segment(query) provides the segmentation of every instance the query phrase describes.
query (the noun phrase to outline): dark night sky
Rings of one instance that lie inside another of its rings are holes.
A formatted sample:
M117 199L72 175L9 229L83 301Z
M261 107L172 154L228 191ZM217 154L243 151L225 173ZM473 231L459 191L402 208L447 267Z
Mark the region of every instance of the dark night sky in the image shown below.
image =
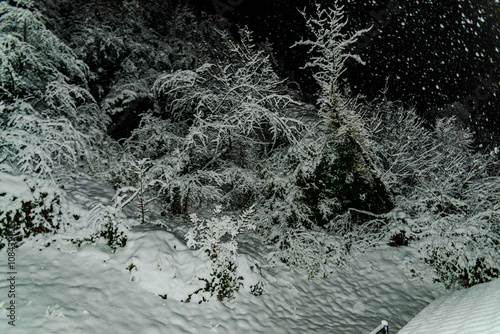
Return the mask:
M345 5L345 11L349 18L348 30L361 29L378 22L378 29L374 29L372 35L366 35L356 52L367 62L364 66L351 62L345 76L352 89L370 98L380 96L380 91L387 85L389 98L417 106L417 110L423 115L429 115L431 110L456 102L466 105L471 114L471 124L476 133L487 132L486 143L493 134L497 143L500 125L500 5L498 0L448 1L415 0L409 1L362 1L344 0L339 2ZM304 21L296 8L313 8L314 0L222 0L213 2L208 0L192 0L199 9L212 13L217 11L236 24L249 26L254 32L257 40L268 39L273 45L281 65L280 73L298 82L305 91L314 92L314 87L309 74L299 70L306 58L305 48L289 48L295 41L307 36ZM334 1L317 0L326 6Z

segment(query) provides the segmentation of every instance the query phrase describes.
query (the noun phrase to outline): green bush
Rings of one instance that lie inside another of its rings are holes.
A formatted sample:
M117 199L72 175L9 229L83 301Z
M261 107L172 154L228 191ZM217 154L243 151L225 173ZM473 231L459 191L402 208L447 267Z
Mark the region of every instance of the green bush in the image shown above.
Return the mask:
M317 167L314 173L309 179L299 179L298 182L300 186L304 187L304 200L311 209L314 215L314 219L319 226L324 226L330 222L333 216L344 213L350 208L367 211L373 213L378 214L390 211L394 206L391 200L390 195L382 183L367 169L363 169L364 162L359 153L350 145L344 144L335 148L335 158L330 160L325 156ZM319 206L323 201L328 201L336 203L336 210L331 211L328 216L324 214ZM366 219L361 217L359 223L364 223Z
M185 302L190 302L193 295L197 294L201 292L208 293L209 297L202 296L200 302L207 301L207 298L216 295L219 302L228 299L233 299L235 294L243 284L242 283L243 277L237 275L237 251L238 247L237 238L239 234L246 230L254 229L253 225L249 223L249 219L254 212L253 206L245 211L238 219L228 216L221 216L222 206L217 206L213 212L213 217L209 220L203 219L199 219L195 213L190 216L191 221L194 225L186 235L188 248L202 248L212 262L212 271L209 278L198 278L205 282L205 286L190 294Z
M204 287L196 291L195 294L202 291L205 292L210 293L211 296L216 295L219 301L229 300L235 298L234 294L239 291L239 288L243 285L242 281L244 277L236 275L236 264L232 261L224 263L217 263L217 254L207 250L207 253L212 260L214 264L212 272L210 275L210 279L204 278L198 278L206 283ZM186 301L189 302L191 298L191 294Z
M6 211L0 210L0 250L4 248L7 243L13 244L17 247L21 245L24 239L41 234L48 233L55 233L61 227L61 218L60 199L58 195L50 195L45 192L41 192L39 196L27 201L18 199L14 195L11 200L16 204L17 208L12 210ZM2 196L8 195L3 193ZM34 192L34 188L30 189Z
M94 209L93 213L91 216L90 221L95 223L98 227L97 231L93 233L88 237L77 239L70 239L71 242L79 247L83 244L96 244L100 238L106 240L106 244L114 251L119 247L125 247L128 239L124 232L119 229L116 215L118 214L109 208L104 208L99 206Z
M450 288L458 286L468 288L474 285L487 282L493 279L500 277L500 268L490 265L485 257L478 257L461 259L463 257L452 253L443 247L440 249L434 250L424 258L425 262L433 267L439 278L435 280L441 282L448 288Z
M88 243L92 244L96 243L99 238L102 238L106 240L106 244L114 251L119 247L125 247L128 238L123 231L118 231L118 227L114 226L114 224L110 221L102 226L102 229L97 232L92 234L88 237L80 239L71 239L71 242L75 244L80 248L83 243Z

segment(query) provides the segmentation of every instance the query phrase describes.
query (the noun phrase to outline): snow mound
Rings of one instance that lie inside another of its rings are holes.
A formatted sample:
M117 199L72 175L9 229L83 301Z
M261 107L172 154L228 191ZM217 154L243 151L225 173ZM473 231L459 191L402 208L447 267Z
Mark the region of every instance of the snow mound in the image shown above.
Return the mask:
M500 279L496 279L490 282L478 285L468 289L457 291L449 295L438 298L423 310L402 329L397 333L402 334L438 333L443 334L487 334L500 333Z

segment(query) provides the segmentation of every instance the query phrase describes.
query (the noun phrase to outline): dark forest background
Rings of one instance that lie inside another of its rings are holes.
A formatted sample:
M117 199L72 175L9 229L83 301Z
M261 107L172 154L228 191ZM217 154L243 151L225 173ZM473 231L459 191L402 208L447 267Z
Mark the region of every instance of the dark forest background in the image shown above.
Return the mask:
M348 18L347 29L352 32L373 25L371 32L364 35L353 52L357 54L365 61L365 66L351 61L344 76L353 92L366 96L368 100L378 97L384 92L388 99L402 101L408 106L415 106L418 113L432 123L436 118L454 116L475 133L476 143L483 147L494 148L500 141L500 96L498 92L500 83L500 2L493 0L463 1L400 1L396 0L368 1L339 0ZM315 101L314 93L317 88L309 70L301 69L307 58L307 48L289 48L292 44L301 38L308 38L304 20L298 10L312 11L315 2L328 6L333 4L333 0L190 0L186 1L170 0L150 0L141 2L145 5L141 12L147 12L148 23L164 30L164 23L178 5L185 4L192 7L199 20L213 14L223 19L235 36L239 26L248 26L257 42L270 42L273 48L274 64L279 75L287 78L301 90L304 100ZM40 1L39 6L52 20L47 25L64 24L66 28L55 30L70 33L75 16L91 15L104 24L112 26L120 23L119 19L126 11L127 1L117 0L83 0L79 1Z
M349 20L347 27L352 31L374 25L373 34L367 34L356 52L366 62L365 66L352 62L344 76L354 91L375 99L386 87L388 99L404 101L408 105L416 106L418 112L429 120L442 116L455 115L475 132L478 144L490 145L499 144L500 112L500 96L498 92L500 79L500 5L498 1L489 0L469 1L363 1L341 0ZM315 2L328 6L333 0L252 0L219 1L199 0L190 0L198 12L218 13L224 16L234 25L248 25L255 33L256 39L270 41L274 47L281 74L291 78L299 84L303 92L310 95L316 90L311 76L300 69L307 56L305 49L289 48L298 38L307 37L304 21L297 9L313 8Z

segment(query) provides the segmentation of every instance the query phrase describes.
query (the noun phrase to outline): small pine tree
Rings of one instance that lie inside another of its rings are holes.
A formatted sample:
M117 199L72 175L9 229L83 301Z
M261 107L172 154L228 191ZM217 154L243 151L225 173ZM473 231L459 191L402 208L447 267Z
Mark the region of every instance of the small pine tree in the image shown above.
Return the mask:
M324 152L316 153L323 158L310 176L301 178L300 183L314 185L305 191L317 220L322 225L328 224L334 213L342 213L352 208L379 213L388 211L393 207L389 194L380 178L380 173L375 162L374 144L371 140L367 127L359 112L360 106L356 98L352 98L348 90L342 91L339 80L346 69L346 62L350 59L362 62L358 56L348 52L349 48L369 29L361 30L349 35L342 31L347 24L342 7L336 2L331 8L323 9L318 3L312 16L307 15L305 11L301 12L306 20L306 25L314 37L314 40L301 40L292 46L309 46L310 59L304 67L314 69L314 77L320 88L318 96L319 114L323 119L324 133L322 140L324 144L319 146ZM325 200L335 204L326 206ZM331 212L325 216L326 211Z

